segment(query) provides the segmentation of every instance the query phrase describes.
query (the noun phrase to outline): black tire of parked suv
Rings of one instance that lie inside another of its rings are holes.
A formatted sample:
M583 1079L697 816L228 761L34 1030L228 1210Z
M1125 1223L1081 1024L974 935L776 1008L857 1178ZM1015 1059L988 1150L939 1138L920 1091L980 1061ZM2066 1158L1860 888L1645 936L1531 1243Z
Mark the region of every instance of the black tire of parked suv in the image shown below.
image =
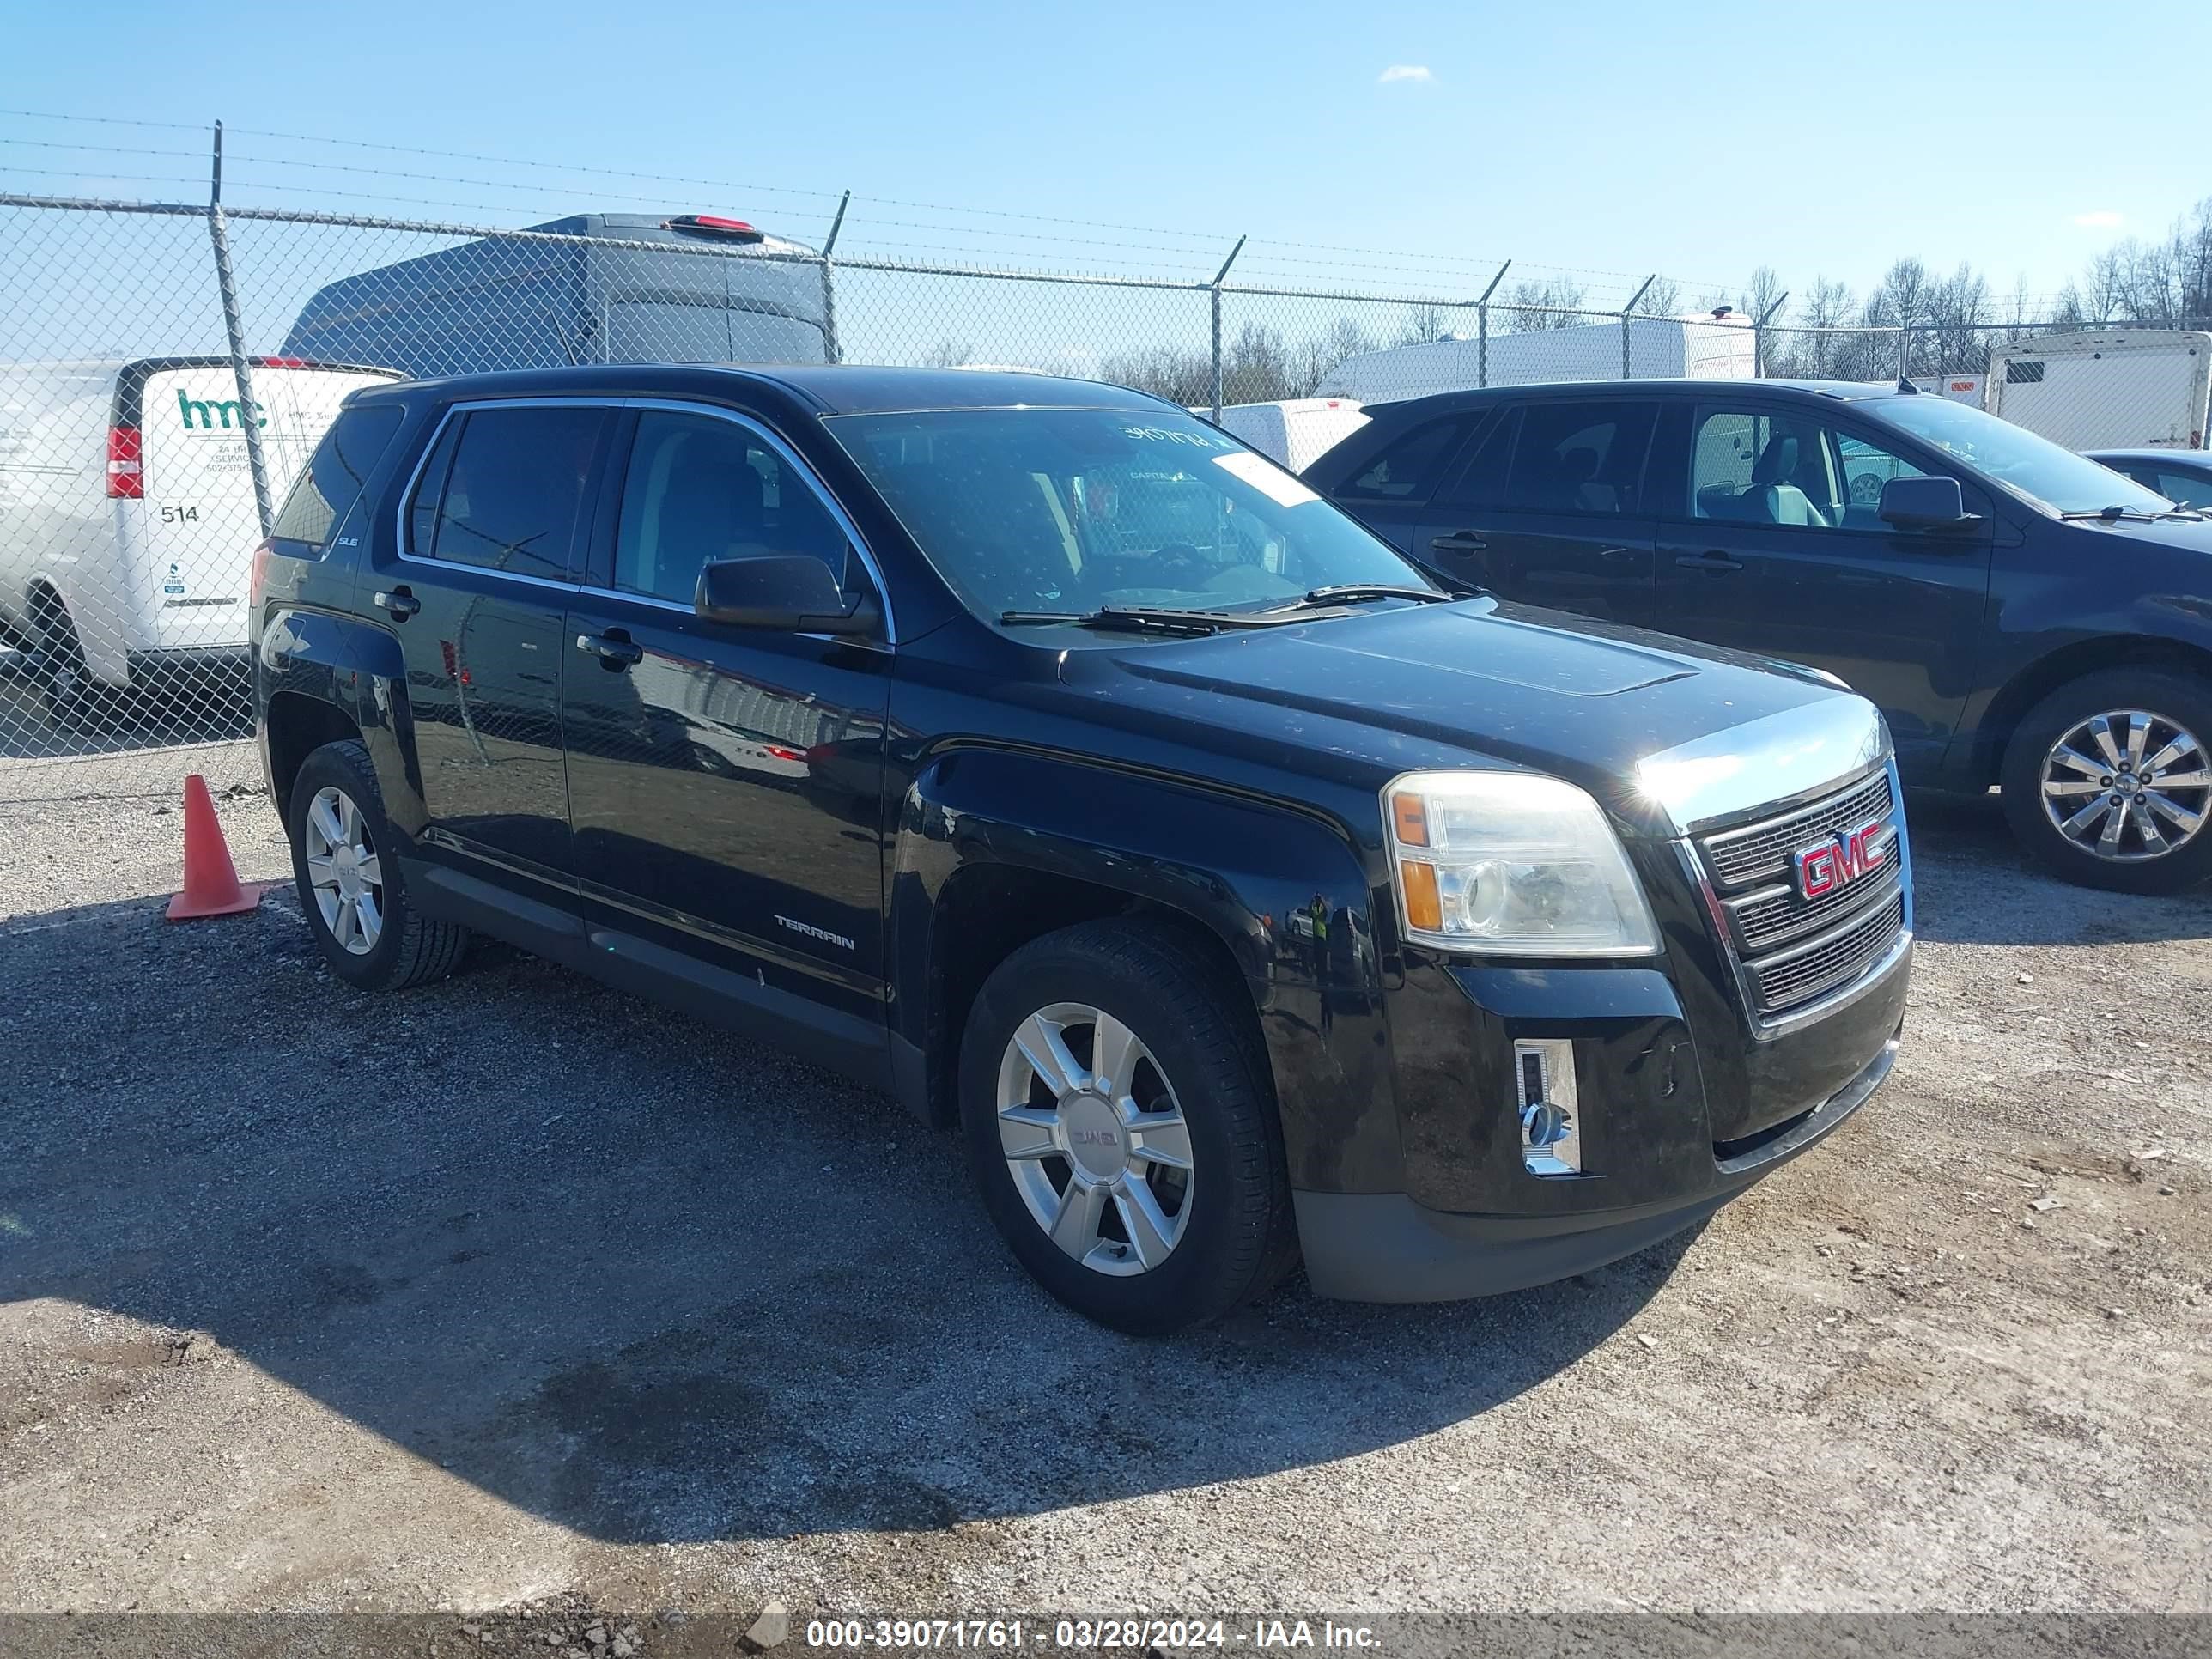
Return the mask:
M970 1011L959 1056L958 1089L963 1138L988 1211L1018 1260L1057 1298L1090 1320L1136 1335L1164 1335L1212 1322L1273 1288L1297 1261L1297 1244L1276 1103L1258 1030L1231 996L1236 988L1170 927L1139 920L1109 920L1079 925L1031 942L1010 956L988 979ZM1163 1264L1127 1278L1098 1273L1061 1250L1033 1218L1017 1189L1001 1145L995 1098L1002 1056L1018 1026L1035 1012L1060 1002L1086 1004L1125 1023L1150 1052L1172 1090L1188 1129L1193 1167L1185 1231Z
M2077 725L2101 713L2136 708L2177 722L2201 741L2212 743L2212 683L2183 671L2116 669L2089 674L2060 687L2036 704L2019 722L2004 753L2001 777L2004 811L2016 836L2045 866L2069 881L2104 890L2150 895L2179 894L2212 878L2212 824L2169 854L2132 863L2099 858L2063 835L2045 812L2041 793L2041 764L2055 743Z
M388 851L393 846L368 751L357 739L327 744L310 753L294 782L286 817L299 902L325 960L337 975L362 988L380 992L403 990L445 977L459 965L473 935L456 923L424 917L409 900L398 859ZM339 943L322 915L309 875L305 835L307 811L318 793L334 787L352 800L362 817L370 848L377 854L381 885L382 932L367 953L354 954Z

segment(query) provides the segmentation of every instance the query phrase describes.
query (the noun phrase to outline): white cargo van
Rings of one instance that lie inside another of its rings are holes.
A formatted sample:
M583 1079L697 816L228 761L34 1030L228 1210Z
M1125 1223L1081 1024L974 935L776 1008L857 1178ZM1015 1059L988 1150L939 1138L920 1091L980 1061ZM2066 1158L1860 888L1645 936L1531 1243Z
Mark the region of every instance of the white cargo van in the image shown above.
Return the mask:
M226 358L180 357L0 365L0 619L41 670L51 716L73 726L121 702L116 692L156 667L243 656L252 553L260 539L236 380ZM262 358L252 369L257 412L272 495L279 502L352 390L398 377L388 370L325 367L293 359Z
M1626 327L1625 366L1623 326L1616 321L1562 328L1491 334L1487 341L1456 338L1364 353L1347 359L1322 376L1319 394L1373 404L1487 386L1644 378L1751 379L1756 375L1755 334L1748 317L1702 314L1675 318L1631 318Z
M1224 406L1218 424L1242 441L1295 472L1299 472L1337 443L1369 422L1359 404L1348 398L1315 398Z
M1992 350L1984 407L1987 410L2048 440L2075 450L2143 447L2197 449L2205 448L2212 405L2212 333L2180 330L2107 328L2014 342Z

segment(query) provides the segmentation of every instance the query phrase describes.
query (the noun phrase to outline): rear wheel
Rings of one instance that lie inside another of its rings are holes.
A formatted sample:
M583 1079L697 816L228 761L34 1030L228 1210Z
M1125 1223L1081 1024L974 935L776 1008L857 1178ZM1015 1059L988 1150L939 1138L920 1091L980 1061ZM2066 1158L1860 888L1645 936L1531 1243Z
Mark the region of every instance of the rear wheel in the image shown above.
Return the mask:
M397 860L386 854L392 844L368 750L356 740L325 744L308 756L294 783L288 820L298 895L308 925L333 972L357 987L382 991L403 989L442 977L457 967L471 936L454 923L423 917L410 902Z
M92 678L73 622L58 600L49 599L38 609L38 641L42 699L47 720L57 730L78 733L97 733L116 724L124 694L120 689L108 687Z
M1017 1258L1059 1300L1100 1323L1139 1334L1164 1334L1212 1322L1273 1285L1295 1257L1295 1246L1276 1108L1249 1018L1203 957L1168 927L1114 920L1082 925L1030 943L1000 965L978 995L962 1046L960 1085L963 1138L988 1209Z
M2005 809L2017 836L2043 862L2069 880L2114 890L2153 894L2175 893L2212 878L2212 685L2191 674L2157 671L2112 670L2087 676L2052 692L2025 715L2007 748L2002 779Z

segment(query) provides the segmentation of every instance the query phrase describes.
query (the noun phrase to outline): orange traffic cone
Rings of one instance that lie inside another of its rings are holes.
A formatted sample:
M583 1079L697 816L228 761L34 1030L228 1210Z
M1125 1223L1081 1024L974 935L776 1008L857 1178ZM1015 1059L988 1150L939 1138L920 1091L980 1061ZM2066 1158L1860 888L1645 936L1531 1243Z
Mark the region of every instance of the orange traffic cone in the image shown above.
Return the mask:
M255 909L263 893L261 884L240 884L203 776L194 774L185 779L184 815L184 886L167 907L167 919L173 921L236 914Z

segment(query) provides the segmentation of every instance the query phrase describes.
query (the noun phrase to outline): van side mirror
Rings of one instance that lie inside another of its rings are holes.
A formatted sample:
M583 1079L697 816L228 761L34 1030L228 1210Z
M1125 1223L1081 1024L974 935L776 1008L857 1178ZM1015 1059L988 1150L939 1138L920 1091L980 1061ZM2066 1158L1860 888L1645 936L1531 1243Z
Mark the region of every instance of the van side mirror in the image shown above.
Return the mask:
M1964 530L1980 524L1980 517L1966 513L1960 483L1948 477L1911 477L1890 478L1882 487L1877 515L1884 521L1901 530L1935 532Z
M732 627L847 636L871 634L878 625L878 606L866 594L850 605L830 566L819 557L805 554L772 554L744 558L708 562L701 568L695 599L695 611L701 618Z

